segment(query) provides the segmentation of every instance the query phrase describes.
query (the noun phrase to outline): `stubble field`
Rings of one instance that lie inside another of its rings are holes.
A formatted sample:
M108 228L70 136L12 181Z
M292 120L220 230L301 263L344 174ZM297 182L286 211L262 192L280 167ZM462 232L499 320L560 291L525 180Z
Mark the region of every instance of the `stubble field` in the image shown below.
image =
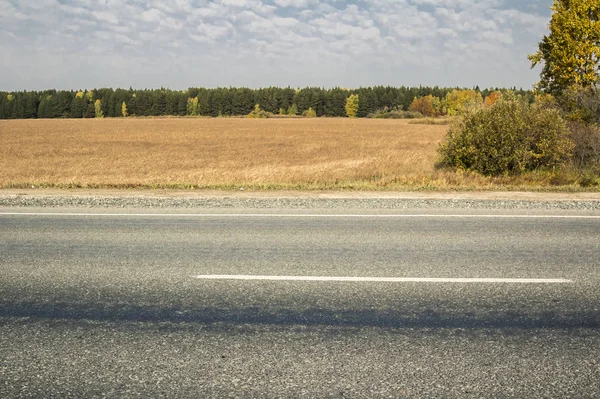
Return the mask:
M0 121L0 187L38 186L93 187L171 187L228 188L239 186L262 188L318 188L384 186L400 182L416 182L433 173L436 148L447 127L410 125L403 121L328 119L278 119L260 120L238 119L137 119Z
M0 188L45 187L163 188L264 189L352 189L375 190L459 189L495 189L508 185L537 185L537 181L491 179L469 174L435 170L436 150L448 127L436 125L414 125L402 120L300 118L256 120L246 119L146 119L142 118L108 119L84 120L30 120L0 121Z

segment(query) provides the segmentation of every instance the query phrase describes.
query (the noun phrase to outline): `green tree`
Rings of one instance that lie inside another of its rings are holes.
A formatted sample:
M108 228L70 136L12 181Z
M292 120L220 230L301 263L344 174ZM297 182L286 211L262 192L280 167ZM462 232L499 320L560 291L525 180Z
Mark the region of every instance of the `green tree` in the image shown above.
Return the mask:
M199 114L198 97L193 97L195 98L188 98L187 103L187 114L191 116L198 116Z
M37 117L41 119L49 117L48 116L48 105L52 96L48 94L42 97L39 104L38 109Z
M378 101L377 96L375 92L372 88L361 88L358 92L360 100L357 115L359 117L367 117L371 113L375 112L378 108Z
M342 117L346 115L346 110L345 108L347 96L347 90L340 88L335 88L327 91L327 98L325 108L325 115L329 116L338 117Z
M596 87L600 81L600 2L596 0L554 0L552 7L553 14L549 25L550 33L543 38L536 53L529 56L533 67L543 62L543 67L538 88L548 93L559 96L567 89L573 86L583 88Z
M298 108L296 104L294 103L288 108L287 113L287 115L294 115L294 116L298 114Z
M355 118L357 115L359 107L359 95L357 94L351 94L347 99L345 105L346 115L350 118Z
M81 96L77 95L73 98L73 99L71 103L70 112L70 117L73 118L82 118L85 112L86 106L87 105L85 100L81 94Z

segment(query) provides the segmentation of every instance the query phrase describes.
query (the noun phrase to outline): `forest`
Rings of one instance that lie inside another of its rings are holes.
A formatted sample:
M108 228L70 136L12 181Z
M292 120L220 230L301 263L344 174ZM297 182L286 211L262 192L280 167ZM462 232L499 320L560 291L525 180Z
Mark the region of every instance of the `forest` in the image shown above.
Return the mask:
M74 91L56 90L7 92L0 90L0 119L65 118L123 117L128 116L192 116L221 117L249 115L258 103L262 111L274 114L301 115L310 109L319 117L347 117L346 102L351 95L358 95L359 99L356 117L366 117L380 110L409 110L415 99L426 97L442 99L457 88L423 87L404 87L376 86L356 89L307 87L302 89L272 87L256 89L231 87L227 88L191 88L181 91L166 89L117 89L107 88ZM500 89L480 89L476 87L471 90L480 94L484 98ZM533 101L533 93L529 91L511 88L518 94Z

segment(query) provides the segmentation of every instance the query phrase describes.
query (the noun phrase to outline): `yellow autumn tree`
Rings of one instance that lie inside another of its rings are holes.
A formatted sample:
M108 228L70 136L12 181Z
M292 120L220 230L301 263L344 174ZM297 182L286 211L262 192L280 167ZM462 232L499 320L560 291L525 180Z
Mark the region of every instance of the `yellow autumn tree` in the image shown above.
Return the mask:
M494 104L503 98L503 96L502 92L498 91L494 91L490 93L489 93L484 102L485 105L488 106L494 105Z
M483 99L481 93L474 90L459 90L455 89L446 95L445 103L447 112L448 115L452 116L461 114L470 108L479 105L483 104Z
M104 116L103 112L101 108L102 107L102 103L100 99L97 99L94 104L95 116L97 118L103 118Z
M349 118L355 118L357 115L359 107L359 95L357 94L353 94L348 97L346 101L345 106L346 113Z
M409 111L414 112L418 112L425 116L430 117L436 117L442 115L443 113L441 100L439 98L432 95L429 95L424 97L418 97L414 99L409 108Z
M128 115L127 105L126 105L125 101L123 101L121 107L121 112L123 117L127 117Z
M551 8L553 12L549 27L550 33L543 38L539 45L538 51L529 57L533 67L539 64L543 64L538 88L547 93L560 96L564 91L573 87L582 88L596 88L600 82L600 2L596 0L554 0Z

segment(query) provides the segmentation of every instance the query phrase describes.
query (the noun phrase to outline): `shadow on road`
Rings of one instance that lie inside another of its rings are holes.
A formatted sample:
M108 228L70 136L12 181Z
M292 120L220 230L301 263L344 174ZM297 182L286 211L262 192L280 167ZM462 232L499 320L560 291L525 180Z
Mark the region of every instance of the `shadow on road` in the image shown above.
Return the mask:
M182 308L146 307L128 305L107 307L88 305L77 305L62 303L28 303L4 301L0 306L0 317L27 318L32 321L43 320L82 320L116 322L149 322L194 323L202 325L218 324L291 326L295 325L316 326L403 328L463 328L467 329L486 328L507 328L534 329L540 328L567 329L579 328L600 329L600 311L584 311L506 312L459 309L448 311L434 311L435 307L412 312L389 309L384 310L360 309L334 309L316 308L302 310L252 307L240 308L212 307Z

